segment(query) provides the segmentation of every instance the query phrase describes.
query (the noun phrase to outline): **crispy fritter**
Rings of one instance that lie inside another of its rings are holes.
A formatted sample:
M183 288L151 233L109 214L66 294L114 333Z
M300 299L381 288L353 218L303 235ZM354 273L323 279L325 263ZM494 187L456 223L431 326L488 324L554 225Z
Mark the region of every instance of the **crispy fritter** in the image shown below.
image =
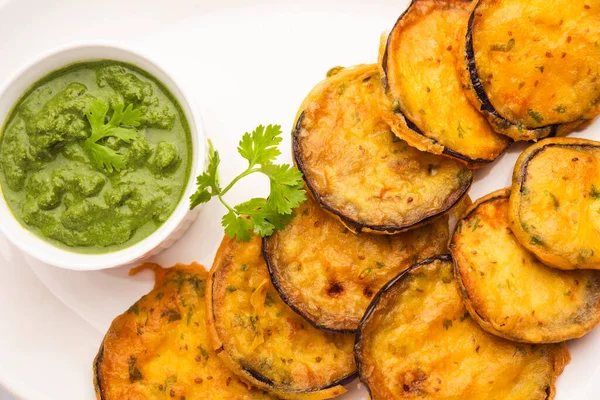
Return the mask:
M101 400L147 400L153 399L219 400L266 400L275 398L262 390L256 389L241 380L227 368L214 351L209 340L205 320L205 290L207 273L202 265L193 264L189 266L180 265L168 270L157 269L157 283L155 288L114 320L104 339L94 365L94 376L97 398Z
M354 378L356 369L352 351L354 335L328 333L316 329L284 303L271 283L267 267L262 255L260 237L254 235L249 243L244 243L225 237L218 252L211 271L207 289L209 331L213 342L213 347L231 370L255 385L269 390L284 398L313 399L322 399L334 397L346 391L341 384Z
M472 16L468 30L464 59L467 65L471 98L476 106L480 107L499 131L517 140L535 140L551 135L559 135L568 133L587 119L591 119L600 114L600 1L546 0L480 0Z
M600 142L582 139L568 138L555 138L541 141L525 150L518 159L514 171L509 216L511 227L519 242L547 265L562 269L600 269Z
M365 233L353 234L333 216L326 212L309 196L308 200L296 210L297 217L283 230L277 231L270 237L264 239L263 248L270 272L272 281L286 303L319 328L335 331L354 332L374 295L391 279L418 261L446 251L449 236L447 218L441 218L431 224L403 233L391 236L376 235Z
M383 89L377 65L363 65L349 69L342 69L315 87L302 105L293 136L293 145L295 161L313 195L322 206L337 216L353 231L369 231L385 233L396 233L413 228L448 212L466 193L472 181L472 173L458 161L418 151L396 137L382 118Z
M455 271L464 302L472 317L487 331L510 340L533 343L555 343L583 336L600 322L600 271L587 270L573 271L560 271L544 265L531 253L519 244L509 227L508 210L510 190L504 189L490 194L479 200L467 210L464 217L458 222L450 247L455 260Z
M570 358L564 344L534 345L510 342L487 333L471 318L463 305L453 274L452 259L448 256L440 256L417 265L390 282L375 299L361 324L355 348L361 380L367 385L373 400L419 398L453 400L545 400L554 398L556 379Z
M472 6L469 1L453 0L414 0L407 11L401 16L389 35L381 61L387 85L388 102L386 106L397 114L387 121L399 137L421 150L452 157L461 160L471 167L481 167L494 160L506 150L512 141L508 138L496 133L486 119L469 101L462 86L462 82L456 66Z

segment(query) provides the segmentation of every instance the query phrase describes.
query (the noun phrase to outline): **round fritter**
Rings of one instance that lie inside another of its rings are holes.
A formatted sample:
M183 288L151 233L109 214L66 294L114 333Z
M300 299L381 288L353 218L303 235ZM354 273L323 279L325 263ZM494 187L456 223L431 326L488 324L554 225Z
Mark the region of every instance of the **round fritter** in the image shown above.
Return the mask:
M324 399L334 397L346 391L342 385L356 376L356 368L352 353L353 335L324 332L313 327L284 303L271 283L267 267L262 255L260 237L254 235L248 243L238 242L225 236L211 270L207 290L209 332L213 341L214 348L232 371L259 387L267 389L283 398L304 399Z
M226 400L264 400L276 398L261 390L253 388L230 371L213 350L206 330L205 305L205 289L207 273L202 265L193 264L189 266L180 265L158 273L156 287L132 306L128 311L115 319L107 333L94 364L94 380L98 400L145 400L149 399Z
M545 139L525 150L517 161L514 172L509 214L512 229L519 242L547 265L562 269L600 269L600 142L582 139L563 138Z
M474 104L482 110L499 131L517 140L534 140L555 134L564 134L581 124L584 120L593 118L600 113L600 18L600 0L480 0L472 15L467 32L464 56L470 81L469 86Z
M347 69L343 69L316 86L303 103L293 135L293 146L295 161L313 195L322 206L337 216L353 231L370 231L384 233L396 233L410 229L447 212L465 195L472 181L472 172L460 163L450 159L418 151L396 137L382 118L383 87L376 65L365 65Z
M416 265L390 282L376 297L362 320L355 347L361 381L367 386L373 400L424 398L428 399L511 400L537 400L554 399L555 381L569 360L569 355L564 344L535 345L514 343L485 332L470 317L463 305L453 274L452 259L448 256L439 256Z
M447 218L440 218L431 224L403 233L391 236L376 235L365 233L353 234L333 216L326 212L309 196L308 201L295 210L297 215L284 230L277 231L263 241L263 251L268 264L272 282L286 303L318 328L343 332L355 332L362 317L374 295L391 279L418 261L446 251L449 236Z
M600 322L600 271L587 270L573 271L562 271L545 266L531 253L518 243L509 226L508 213L510 190L504 189L490 194L479 200L467 210L464 217L458 222L450 246L455 262L455 271L463 299L471 316L487 331L510 340L533 343L555 343L583 336Z
M470 2L459 0L414 0L407 11L400 17L390 34L381 60L389 99L387 107L396 112L397 118L388 121L397 135L419 149L456 158L473 167L479 167L491 162L506 150L512 141L508 138L496 133L485 118L467 99L456 64L472 6Z

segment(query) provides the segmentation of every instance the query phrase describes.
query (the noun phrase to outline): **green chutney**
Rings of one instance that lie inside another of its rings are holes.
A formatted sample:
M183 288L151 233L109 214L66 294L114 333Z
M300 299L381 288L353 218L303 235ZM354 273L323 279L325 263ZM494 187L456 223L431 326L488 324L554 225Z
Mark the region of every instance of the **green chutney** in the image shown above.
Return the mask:
M135 66L113 61L100 61L75 64L54 72L32 86L15 105L5 123L0 138L0 187L13 214L23 226L57 246L81 253L107 253L131 246L152 234L168 219L182 198L189 179L192 162L192 141L189 125L178 101L158 79ZM116 110L132 106L137 116L136 123L128 127L126 123L119 127L131 133L133 138L124 139L114 136L101 137L95 148L118 155L121 161L119 168L104 168L97 163L86 142L93 132L87 115L93 103L99 101L107 107L105 123L109 124Z

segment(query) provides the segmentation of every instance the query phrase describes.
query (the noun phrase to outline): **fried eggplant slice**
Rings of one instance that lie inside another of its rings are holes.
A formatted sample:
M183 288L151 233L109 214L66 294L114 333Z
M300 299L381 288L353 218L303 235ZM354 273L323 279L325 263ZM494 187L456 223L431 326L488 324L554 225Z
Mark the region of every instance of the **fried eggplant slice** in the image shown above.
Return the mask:
M225 237L219 249L211 271L207 288L207 310L209 330L213 343L213 348L230 369L246 380L283 398L294 399L324 399L334 397L345 392L343 385L356 377L356 367L352 351L354 335L324 332L313 327L284 303L271 283L267 267L262 255L260 237L254 236L247 244Z
M396 137L382 118L384 93L377 65L364 65L337 71L314 88L302 105L293 134L293 149L296 166L303 172L306 184L321 206L337 216L351 231L394 234L414 228L448 212L458 203L467 192L472 181L472 172L457 161L419 151Z
M157 274L157 283L153 291L144 296L127 311L114 320L104 339L94 364L94 382L98 400L145 400L149 399L226 400L268 400L277 398L263 391L252 387L230 371L213 350L206 328L205 286L208 274L202 265L193 264L188 266L181 265L165 270L155 267Z
M452 157L464 162L472 168L481 167L493 161L508 148L512 140L496 133L486 119L468 100L456 67L472 5L469 1L453 0L414 0L407 11L399 18L388 37L381 60L388 97L387 108L393 111L392 118L387 120L395 133L409 144L421 150Z
M468 209L463 217L457 224L450 246L455 262L455 274L464 303L471 316L486 331L513 341L533 343L555 343L583 336L597 325L600 320L600 271L587 270L571 271L560 271L544 265L530 252L520 245L510 229L508 214L510 190L504 189L492 193L479 200Z
M462 302L453 274L453 263L451 257L447 255L434 257L416 265L395 278L378 293L361 322L356 341L355 350L361 380L368 388L372 400L405 399L425 398L429 399L510 400L536 400L553 399L555 394L555 381L570 358L565 344L532 345L511 342L485 332L471 319Z
M568 138L553 138L541 141L525 150L518 159L514 169L509 214L511 229L521 244L546 264L553 267L567 270L576 269L600 269L600 142L582 139Z
M354 333L372 298L388 281L417 262L446 251L449 235L447 218L441 218L428 225L400 234L388 236L363 233L353 234L334 217L325 211L309 196L308 200L295 211L297 215L284 230L277 231L270 237L263 239L263 250L273 284L287 304L319 329L348 333Z
M479 0L469 20L462 60L470 99L486 116L496 130L516 140L535 140L550 136L561 136L573 130L600 113L600 1L546 0Z

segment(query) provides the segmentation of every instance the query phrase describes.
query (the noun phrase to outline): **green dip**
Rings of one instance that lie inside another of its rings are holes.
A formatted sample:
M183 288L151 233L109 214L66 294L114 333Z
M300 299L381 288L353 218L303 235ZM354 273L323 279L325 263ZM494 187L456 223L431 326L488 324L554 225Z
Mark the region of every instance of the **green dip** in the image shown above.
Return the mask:
M191 135L187 120L177 100L158 79L134 66L114 61L101 61L75 64L52 73L35 84L20 99L7 119L0 137L0 186L10 208L22 225L54 244L81 253L106 253L131 246L152 234L168 219L181 199L189 179L192 161ZM110 131L117 133L104 136L90 145L93 128L89 118L99 105L105 107L106 118L100 112L96 126L111 123L116 109L132 113L136 118L124 118Z

